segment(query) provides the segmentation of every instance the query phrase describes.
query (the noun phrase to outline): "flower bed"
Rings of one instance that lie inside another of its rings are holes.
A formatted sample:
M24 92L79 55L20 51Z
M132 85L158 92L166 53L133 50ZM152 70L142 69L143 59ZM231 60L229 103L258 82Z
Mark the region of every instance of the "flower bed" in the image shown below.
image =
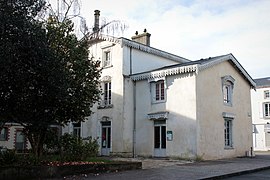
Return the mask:
M0 167L0 179L25 179L48 178L58 178L70 175L81 174L95 173L110 172L127 170L140 169L142 168L142 162L110 162L106 163L102 162L73 162L63 163L57 162L53 163L53 162L47 165L35 166L28 166L30 167L21 166Z

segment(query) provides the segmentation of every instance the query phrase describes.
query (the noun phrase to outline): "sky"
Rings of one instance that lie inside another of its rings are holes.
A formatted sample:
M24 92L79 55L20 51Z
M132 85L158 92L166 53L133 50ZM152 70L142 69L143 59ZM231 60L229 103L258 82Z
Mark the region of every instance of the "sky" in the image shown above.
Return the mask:
M232 53L253 79L266 77L270 77L270 0L135 0L128 1L126 0L79 0L81 6L80 13L86 20L87 25L92 29L94 22L94 10L101 10L100 14L101 21L105 20L108 22L114 20L120 20L129 27L123 32L113 35L123 37L130 39L136 32L142 33L145 28L151 35L151 46L155 48L163 50L191 60L196 60ZM58 0L50 0L53 5Z

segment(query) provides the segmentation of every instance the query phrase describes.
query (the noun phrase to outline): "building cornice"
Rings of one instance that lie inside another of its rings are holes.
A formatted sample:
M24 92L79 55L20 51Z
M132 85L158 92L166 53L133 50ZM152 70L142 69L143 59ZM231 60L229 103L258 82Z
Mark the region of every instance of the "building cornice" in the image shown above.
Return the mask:
M197 74L198 66L199 65L188 65L190 66L185 66L172 68L168 69L161 70L145 73L143 73L135 75L131 75L131 79L135 81L148 79L149 80L157 78L161 78L169 75L173 75L187 73L196 72Z

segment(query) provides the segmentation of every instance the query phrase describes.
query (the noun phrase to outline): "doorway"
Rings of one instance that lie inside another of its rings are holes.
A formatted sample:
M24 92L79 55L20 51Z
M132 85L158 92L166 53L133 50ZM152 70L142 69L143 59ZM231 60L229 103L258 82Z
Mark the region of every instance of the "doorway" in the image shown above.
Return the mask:
M101 130L101 155L105 156L109 156L110 155L111 147L111 122L109 121L107 122L101 122L102 127Z
M154 156L157 157L165 157L166 155L166 121L164 120L157 120L159 121L154 121Z

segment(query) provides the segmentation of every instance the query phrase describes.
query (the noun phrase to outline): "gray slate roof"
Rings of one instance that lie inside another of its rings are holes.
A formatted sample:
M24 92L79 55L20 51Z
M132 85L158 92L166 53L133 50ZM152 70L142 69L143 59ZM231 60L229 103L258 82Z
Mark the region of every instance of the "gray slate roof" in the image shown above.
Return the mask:
M270 87L270 77L264 77L266 78L262 78L254 79L255 83L256 83L256 87L261 88L266 87Z
M230 61L233 65L239 72L239 73L243 75L243 76L250 84L252 88L255 88L256 84L252 78L248 73L237 60L232 54L228 54L224 55L212 57L207 58L194 61L184 62L186 63L180 63L172 65L164 66L160 68L154 69L150 71L143 72L141 73L131 75L133 76L137 76L140 74L144 74L162 70L170 69L178 67L183 67L187 66L198 65L198 71L200 71L207 68L224 61ZM147 77L149 76L145 76L143 77Z

